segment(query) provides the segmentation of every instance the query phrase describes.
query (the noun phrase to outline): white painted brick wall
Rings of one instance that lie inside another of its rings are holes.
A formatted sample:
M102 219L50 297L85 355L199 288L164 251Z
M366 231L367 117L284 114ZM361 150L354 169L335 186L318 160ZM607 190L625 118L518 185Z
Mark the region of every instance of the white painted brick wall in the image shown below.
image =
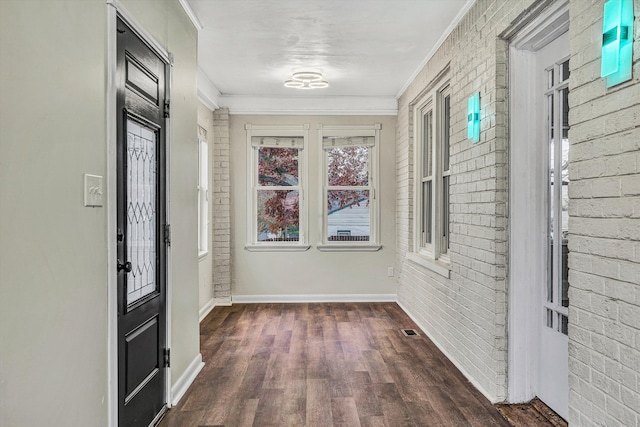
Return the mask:
M230 203L231 198L230 191L230 167L229 113L227 109L218 109L213 112L213 158L212 199L213 219L212 224L213 230L212 241L213 263L213 275L214 297L216 303L229 303L231 299L231 226Z
M397 141L398 300L474 383L493 400L504 400L507 390L506 302L507 232L506 204L508 192L506 44L496 37L534 1L478 1L399 99ZM599 75L603 0L570 0L571 85L570 90L570 258L570 317L569 321L570 425L640 427L640 83L640 23L636 17L634 43L634 80L609 90ZM412 103L446 64L450 62L451 106L451 281L406 260L406 253L413 247L413 178ZM466 138L466 98L480 90L483 114L481 142L473 146ZM640 15L640 0L634 0L635 15Z
M507 43L497 37L532 1L503 1L478 1L455 29L399 100L397 143L397 176L398 188L397 205L399 282L398 300L432 338L481 390L493 401L504 401L507 392L506 283L507 233L506 205L508 192L507 114ZM450 63L451 103L451 233L450 237L451 279L447 279L405 259L405 253L412 248L413 170L412 103L447 63ZM481 94L481 142L473 145L466 137L467 98L479 90Z
M639 49L640 29L640 1L635 0L634 77L632 81L607 89L604 80L599 77L603 0L586 1L572 0L571 5L570 41L572 50L570 92L570 182L569 263L570 299L569 320L570 424L584 426L640 426L640 84Z

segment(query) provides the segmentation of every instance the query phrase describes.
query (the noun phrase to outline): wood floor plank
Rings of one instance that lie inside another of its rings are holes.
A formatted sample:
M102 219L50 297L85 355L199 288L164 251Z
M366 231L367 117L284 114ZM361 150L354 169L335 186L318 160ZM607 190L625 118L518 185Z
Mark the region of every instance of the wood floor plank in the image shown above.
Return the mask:
M393 427L386 424L384 416L368 416L366 417L361 417L360 420L361 427Z
M376 395L380 401L386 423L391 426L398 427L419 427L419 424L415 424L405 403L401 398L395 384L389 383L380 384L376 383L373 388Z
M282 426L352 427L445 426L509 426L498 411L469 382L420 330L419 336L406 337L399 332L401 328L419 329L396 303L315 303L311 304L236 304L230 307L215 307L201 324L201 350L205 366L178 405L171 409L161 422L159 427Z
M356 404L352 397L339 397L337 398L332 398L331 403L333 426L336 427L360 427L360 422Z
M308 379L306 385L307 396L306 405L306 422L307 426L322 427L328 427L333 425L333 417L331 407L330 382L328 379Z
M306 407L307 403L306 386L306 379L288 380L284 390L283 402L281 410L283 425L288 426L303 426L306 421Z

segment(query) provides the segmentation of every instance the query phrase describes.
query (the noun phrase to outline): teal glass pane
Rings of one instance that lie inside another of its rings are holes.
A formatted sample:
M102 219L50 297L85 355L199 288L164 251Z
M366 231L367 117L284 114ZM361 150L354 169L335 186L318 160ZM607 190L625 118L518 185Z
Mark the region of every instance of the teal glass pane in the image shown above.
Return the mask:
M467 137L473 140L474 143L478 142L480 138L480 93L475 93L468 101L468 132Z
M603 26L602 54L601 63L601 76L607 78L607 87L613 86L631 79L632 75L633 47L633 26L634 22L633 9L633 0L608 0L604 5Z
M603 40L601 64L601 76L605 77L618 71L619 63L620 44L619 31L621 20L621 7L622 0L609 0L604 4L603 25Z

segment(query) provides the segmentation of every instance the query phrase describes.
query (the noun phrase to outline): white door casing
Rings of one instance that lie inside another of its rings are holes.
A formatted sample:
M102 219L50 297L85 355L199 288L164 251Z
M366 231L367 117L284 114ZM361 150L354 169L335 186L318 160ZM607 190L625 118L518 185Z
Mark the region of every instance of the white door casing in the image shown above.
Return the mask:
M508 346L509 350L508 401L512 403L526 402L538 396L563 417L568 417L568 367L567 336L545 327L549 270L549 138L545 94L548 90L546 69L557 64L567 59L569 54L568 35L569 18L567 1L557 1L548 6L510 40L509 78L510 88L510 129L509 260L509 293ZM566 312L567 307L553 307L555 317ZM557 261L555 271L559 271Z

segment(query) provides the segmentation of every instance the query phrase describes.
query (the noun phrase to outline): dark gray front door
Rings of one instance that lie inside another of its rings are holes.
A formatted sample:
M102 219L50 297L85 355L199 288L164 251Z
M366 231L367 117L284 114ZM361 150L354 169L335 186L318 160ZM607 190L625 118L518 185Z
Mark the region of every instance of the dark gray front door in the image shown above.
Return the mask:
M166 221L165 148L165 86L166 64L118 17L117 30L117 114L118 118L117 145L117 241L118 275L118 370L119 426L147 426L165 410L166 284L166 247L164 231Z

